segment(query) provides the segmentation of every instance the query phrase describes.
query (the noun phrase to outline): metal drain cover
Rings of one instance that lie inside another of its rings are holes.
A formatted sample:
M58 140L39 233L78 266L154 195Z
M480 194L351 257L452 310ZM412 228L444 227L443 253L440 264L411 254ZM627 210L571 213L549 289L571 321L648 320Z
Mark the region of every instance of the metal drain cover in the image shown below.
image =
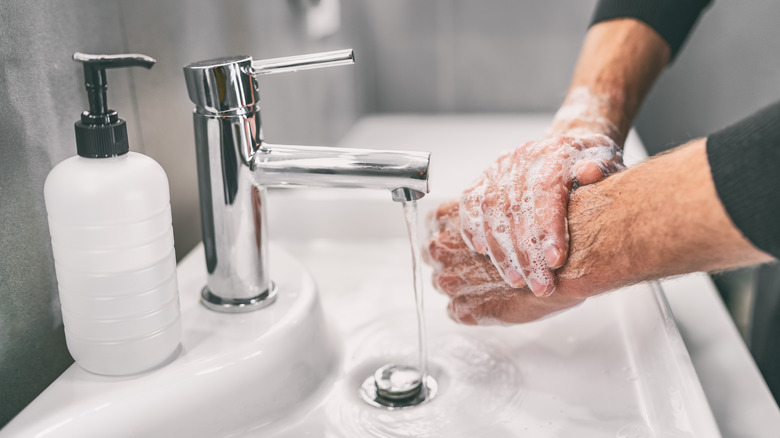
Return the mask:
M438 390L438 384L432 376L422 374L418 368L406 365L389 364L381 367L371 376L364 381L360 389L361 398L372 406L390 409L400 409L415 406L430 400L435 396Z

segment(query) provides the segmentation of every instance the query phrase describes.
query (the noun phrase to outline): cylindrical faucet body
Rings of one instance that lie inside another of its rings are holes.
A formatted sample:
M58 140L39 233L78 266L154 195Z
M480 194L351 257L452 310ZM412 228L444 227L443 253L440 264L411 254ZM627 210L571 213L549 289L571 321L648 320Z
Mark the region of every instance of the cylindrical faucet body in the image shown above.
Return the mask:
M252 72L252 60L249 56L223 58L191 64L184 68L189 96L196 106L193 116L195 136L202 231L208 274L207 285L202 294L202 303L215 310L234 312L247 311L272 303L274 291L268 275L268 265L265 218L265 188L254 183L251 168L253 157L262 144L262 136L257 81Z
M195 111L194 118L202 230L208 274L207 290L203 292L204 304L218 310L232 311L247 310L270 303L274 293L268 275L267 238L265 212L266 188L254 183L250 166L252 154L259 144L259 112L236 115L215 115L203 114Z
M256 75L289 70L291 65L298 69L311 68L319 62L336 66L352 59L351 50L348 57L342 52L252 62L250 57L223 58L191 64L184 68L190 98L195 104L194 121L202 227L208 274L208 282L202 293L202 302L211 309L227 312L241 312L261 308L273 301L276 292L268 273L268 254L266 218L266 186L338 187L382 189L392 191L394 200L415 199L428 192L428 153L303 146L271 145L263 142Z

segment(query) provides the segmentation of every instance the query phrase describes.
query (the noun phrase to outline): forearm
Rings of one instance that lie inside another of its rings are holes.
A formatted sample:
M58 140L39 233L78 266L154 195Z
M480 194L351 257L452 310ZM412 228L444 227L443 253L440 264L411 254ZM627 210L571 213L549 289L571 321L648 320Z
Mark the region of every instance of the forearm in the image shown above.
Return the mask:
M670 59L670 47L650 26L631 18L606 21L596 24L588 32L567 95L548 132L550 136L596 133L606 135L622 146L642 102L654 82Z
M583 298L638 282L698 271L715 271L771 261L772 257L756 248L736 229L720 201L714 187L706 153L706 139L697 139L688 144L606 179L600 183L578 189L571 198L568 218L571 237L569 260L559 271L559 292Z
M622 147L643 99L671 56L670 46L664 38L643 21L630 18L606 20L593 25L587 33L566 99L556 114L545 139L525 143L500 158L463 192L460 201L460 217L463 236L468 246L478 253L488 255L507 284L515 288L528 285L536 295L547 296L555 291L557 279L553 272L565 262L569 247L566 220L568 197L573 187L589 185L622 168Z
M591 184L622 168L622 146L642 99L669 58L669 46L646 25L636 20L625 20L613 20L595 25L588 32L568 96L553 120L546 139L524 143L508 154L501 157L464 191L461 200L460 217L463 237L472 250L489 256L508 285L517 288L527 285L539 296L551 295L556 287L555 271L563 264L569 251L566 224L567 201L572 187Z

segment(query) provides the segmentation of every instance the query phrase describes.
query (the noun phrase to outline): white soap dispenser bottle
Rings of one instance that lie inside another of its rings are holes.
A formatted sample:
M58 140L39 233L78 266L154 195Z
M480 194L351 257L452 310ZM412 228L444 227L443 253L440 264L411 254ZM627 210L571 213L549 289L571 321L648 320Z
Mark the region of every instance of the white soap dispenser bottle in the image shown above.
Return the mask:
M83 64L90 108L75 125L78 155L59 163L47 176L44 191L67 345L72 356L81 367L93 373L116 376L133 374L149 370L172 358L180 342L181 326L168 179L162 167L150 157L129 151L126 124L106 103L106 69L133 66L151 67L156 60L143 55L88 55L77 53L72 57Z

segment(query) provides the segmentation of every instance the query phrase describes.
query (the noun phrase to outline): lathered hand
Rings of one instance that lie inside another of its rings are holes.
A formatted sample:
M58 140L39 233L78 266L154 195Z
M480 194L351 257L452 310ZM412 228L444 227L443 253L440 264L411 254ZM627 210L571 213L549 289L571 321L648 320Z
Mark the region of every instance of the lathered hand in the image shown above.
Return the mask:
M462 236L469 248L480 254L488 255L506 284L514 288L527 285L536 296L549 296L556 288L554 270L565 263L568 251L568 236L566 218L569 195L575 184L582 185L592 184L623 167L621 150L610 137L600 134L583 134L574 136L555 136L544 140L529 142L502 156L475 181L461 196L459 211Z
M430 236L424 247L425 260L434 267L434 286L450 297L450 312L454 319L466 323L519 323L533 320L576 305L590 297L640 282L693 272L722 270L775 260L772 256L755 247L734 225L718 197L710 171L705 139L699 139L593 184L585 186L572 193L566 217L571 238L568 257L564 265L555 271L558 282L556 293L548 297L537 297L527 288L512 288L506 284L488 257L471 251L461 237L457 202L444 203L429 219Z
M434 267L433 282L435 288L449 297L448 313L455 321L472 325L477 324L481 325L528 322L574 306L583 301L582 297L567 297L564 293L545 298L537 297L527 288L515 288L508 286L488 256L476 253L468 247L462 237L457 202L452 201L442 205L427 218L429 237L423 248L423 256L426 262Z

